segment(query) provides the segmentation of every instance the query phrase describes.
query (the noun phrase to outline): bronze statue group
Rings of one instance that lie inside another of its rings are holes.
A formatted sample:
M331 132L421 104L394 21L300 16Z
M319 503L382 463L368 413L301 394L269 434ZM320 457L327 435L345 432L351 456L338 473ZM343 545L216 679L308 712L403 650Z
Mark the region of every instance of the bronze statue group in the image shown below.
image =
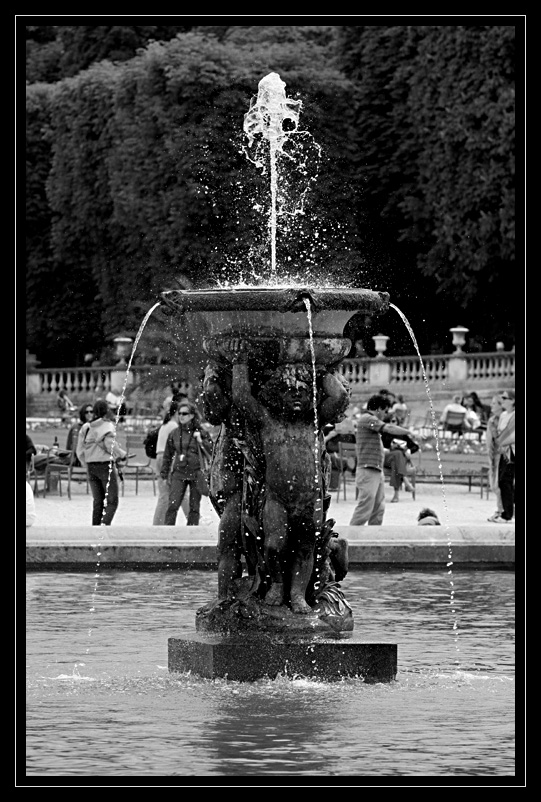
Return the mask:
M350 618L350 610L337 583L347 574L347 542L332 531L334 520L325 518L331 496L328 492L329 458L323 443L322 427L342 419L351 396L346 381L332 370L318 368L315 372L305 363L288 363L270 367L256 355L247 340L231 338L224 346L224 359L208 362L204 378L203 397L206 420L221 427L214 447L209 477L210 497L220 517L218 551L218 601L204 612L210 615L230 611L232 605L244 609L249 601L258 602L257 613L289 610L295 614L310 614L316 611L335 618L337 628L353 628L343 620ZM243 561L248 572L243 577Z

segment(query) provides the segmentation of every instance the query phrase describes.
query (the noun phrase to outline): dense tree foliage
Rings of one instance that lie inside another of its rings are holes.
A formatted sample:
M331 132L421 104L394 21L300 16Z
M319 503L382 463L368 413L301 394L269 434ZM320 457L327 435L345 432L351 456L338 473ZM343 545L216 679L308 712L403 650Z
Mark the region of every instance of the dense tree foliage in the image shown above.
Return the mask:
M281 179L295 197L304 199L303 213L281 217L277 251L280 271L315 282L321 279L386 290L411 321L422 351L450 349L448 327L462 323L476 332L479 346L491 350L496 339L513 344L512 319L502 277L514 260L514 33L511 27L407 26L199 26L190 31L139 27L62 26L62 32L26 30L32 49L27 78L37 80L40 50L48 48L48 74L27 86L27 216L28 346L44 364L79 365L85 352L100 353L119 331L134 336L145 313L177 278L196 287L269 275L269 176L250 163L242 123L260 79L275 70L286 83L288 97L302 100L301 125L292 141L303 157L303 170L292 170L285 154ZM175 363L197 362L201 352L182 330L173 339L165 334L165 323L159 310L151 316L140 345L141 355L159 347ZM391 337L389 353L411 353L411 340L397 314L388 313L382 321L360 321L352 337L363 333L370 352L370 335L383 328Z
M168 43L153 43L140 54L119 67L106 61L56 85L51 95L50 113L53 147L46 188L51 214L51 243L55 270L65 269L87 292L90 279L96 288L85 316L101 306L101 320L89 329L109 340L121 329L135 332L141 319L141 304L150 306L179 273L198 286L250 277L269 262L268 226L270 187L268 179L245 157L242 123L259 80L278 62L288 87L312 86L310 98L303 101L314 124L307 139L313 153L318 151L312 140L326 142L329 130L337 131L340 103L346 109L350 85L335 67L314 70L314 55L322 46L311 39L274 43L262 54L191 32ZM317 216L298 215L290 227L292 237L280 247L281 264L294 264L308 276L340 262L331 242L344 243L344 210L336 206L337 193L345 194L335 167L344 159L335 143L336 159L322 164L311 200ZM61 360L81 359L83 351L76 321L72 327L64 318L66 349L55 336L52 346ZM70 282L57 301L81 309ZM315 248L314 226L329 227L321 248ZM332 109L337 118L329 127L322 108ZM36 95L36 86L30 86L29 96Z
M431 337L432 348L445 345L439 316L427 311L427 298L431 298L462 326L465 320L492 346L498 338L509 344L514 340L513 317L509 310L510 297L501 284L506 267L514 263L514 92L515 31L513 27L449 26L341 27L340 32L340 62L346 74L356 82L356 181L363 189L359 223L370 263L385 269L395 302Z
M168 41L179 33L188 31L192 26L145 25L141 26L113 25L105 26L80 25L38 26L26 26L27 66L27 80L32 82L41 81L51 82L66 77L73 76L95 63L105 59L120 62L128 60L136 55L137 50L152 40Z

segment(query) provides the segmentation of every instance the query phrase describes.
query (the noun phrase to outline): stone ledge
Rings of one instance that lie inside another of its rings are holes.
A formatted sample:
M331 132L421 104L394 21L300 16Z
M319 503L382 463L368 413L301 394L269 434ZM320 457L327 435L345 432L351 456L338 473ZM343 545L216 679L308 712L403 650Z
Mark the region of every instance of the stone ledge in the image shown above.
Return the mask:
M68 527L33 527L27 531L26 550L26 564L29 569L51 566L60 567L70 565L93 567L97 565L124 568L148 566L165 567L185 566L200 567L216 567L216 527L147 527L94 527L90 526ZM515 534L513 525L505 526L488 524L483 526L441 527L394 526L370 527L335 526L335 530L348 539L350 566L361 565L365 567L384 565L431 567L445 567L449 561L450 550L452 565L474 567L486 566L513 568L515 560Z

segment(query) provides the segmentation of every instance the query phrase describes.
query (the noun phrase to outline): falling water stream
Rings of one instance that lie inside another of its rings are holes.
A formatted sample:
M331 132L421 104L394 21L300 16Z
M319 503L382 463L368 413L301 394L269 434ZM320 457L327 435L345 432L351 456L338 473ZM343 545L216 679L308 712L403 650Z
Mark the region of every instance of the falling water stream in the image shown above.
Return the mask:
M310 301L306 296L303 300L306 308L312 369L312 385L314 417L314 434L315 482L315 486L317 493L317 499L315 511L316 515L317 527L315 535L317 544L319 544L319 536L321 528L323 516L322 501L320 487L321 464L319 442L319 431L320 427L318 418L317 403L317 389L316 362L313 336L312 315ZM320 555L318 551L315 558L316 573L319 573ZM318 577L314 584L315 591L319 588L320 582Z
M140 326L134 342L129 360L127 365L126 372L114 424L114 433L112 450L114 454L117 436L117 429L120 416L120 411L125 399L125 393L129 376L129 372L136 350L139 341L146 324L154 310L161 304L157 301L146 314ZM97 559L94 577L95 581L93 591L91 595L91 605L88 612L92 615L95 611L95 603L100 575L100 570L102 542L101 536L96 546L96 555ZM108 501L108 496L114 462L114 457L112 453L109 463L109 470L103 505L102 520L101 527L106 526L103 522ZM89 639L92 633L92 617L88 632ZM88 654L90 646L88 645L87 650Z
M419 358L431 413L433 434L434 434L442 494L442 498L445 514L444 524L446 529L447 538L448 556L447 564L450 586L450 602L451 612L454 617L453 626L455 647L458 654L459 651L458 640L458 624L455 607L455 595L453 573L452 568L453 564L452 553L452 546L450 534L449 517L448 507L446 499L440 450L436 417L424 364L420 352L416 338L409 322L401 310L395 304L389 303L390 307L394 309L399 315L403 321L410 335ZM457 667L459 663L457 656Z

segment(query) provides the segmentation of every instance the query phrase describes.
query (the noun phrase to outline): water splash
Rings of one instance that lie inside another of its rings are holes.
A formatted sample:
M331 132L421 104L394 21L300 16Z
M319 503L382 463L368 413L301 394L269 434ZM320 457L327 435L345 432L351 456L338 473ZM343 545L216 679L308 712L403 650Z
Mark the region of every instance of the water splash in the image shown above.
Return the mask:
M321 156L321 149L308 132L298 131L299 117L303 101L287 98L285 90L286 83L274 71L259 81L257 97L252 98L249 111L244 116L244 131L248 138L248 145L244 151L249 160L265 174L267 149L270 175L270 197L269 224L271 259L271 276L275 277L277 269L276 249L277 217L303 215L306 196L311 184L316 181L316 175L310 175ZM305 151L302 146L303 139L307 139L317 150L317 159L308 147ZM300 180L300 191L292 192L294 177ZM280 162L287 164L289 170L280 171Z
M415 335L409 322L401 310L395 305L391 303L388 305L397 312L403 321L410 335L420 361L423 377L428 398L432 421L432 429L435 440L435 444L442 494L442 498L445 514L445 525L447 537L448 559L446 566L447 566L450 585L450 602L451 612L454 618L453 623L454 638L456 651L459 652L458 641L458 623L455 606L455 592L452 568L453 564L452 553L452 544L450 535L449 520L449 514L445 490L437 425L436 416L429 385L424 365ZM456 662L458 667L459 662L457 658Z

